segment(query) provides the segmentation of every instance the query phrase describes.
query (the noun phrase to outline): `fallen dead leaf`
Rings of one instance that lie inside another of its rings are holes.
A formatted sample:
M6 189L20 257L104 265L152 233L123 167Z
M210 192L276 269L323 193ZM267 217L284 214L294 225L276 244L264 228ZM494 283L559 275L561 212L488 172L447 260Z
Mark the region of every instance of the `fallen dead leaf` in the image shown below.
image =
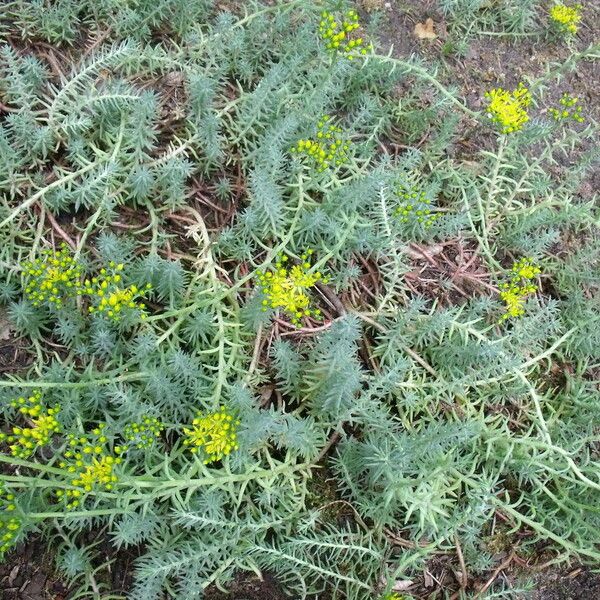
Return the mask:
M11 588L18 575L20 569L20 565L15 565L12 569L9 575L8 580L8 586Z
M392 586L392 591L397 592L405 591L409 589L409 588L415 584L412 580L396 580L393 587Z
M424 584L426 588L432 587L434 584L434 580L432 576L428 570L424 570Z
M0 340L6 340L10 338L12 327L11 323L8 319L5 311L0 309Z
M432 40L437 38L437 35L434 31L434 22L432 18L428 18L424 23L416 23L414 30L414 34L417 38L422 39L428 39Z
M395 582L391 590L391 591L396 592L406 591L415 584L412 580L395 580ZM385 587L387 583L386 579L382 576L380 579L380 583L381 587Z

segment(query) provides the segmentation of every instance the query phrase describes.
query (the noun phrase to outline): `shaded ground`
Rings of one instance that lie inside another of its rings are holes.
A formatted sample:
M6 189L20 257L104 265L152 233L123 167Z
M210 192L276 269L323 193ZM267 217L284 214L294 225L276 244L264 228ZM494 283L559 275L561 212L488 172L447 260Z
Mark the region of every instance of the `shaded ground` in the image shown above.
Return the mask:
M593 573L588 570L578 568L567 571L553 573L551 570L547 570L537 578L536 583L537 588L532 597L532 600L595 600L600 598L600 577L597 573Z
M68 588L62 577L55 572L53 557L45 553L45 543L38 539L32 539L25 545L19 546L4 563L0 563L0 600L69 600L74 592ZM235 579L228 594L224 593L213 587L207 590L205 600L289 600L275 579L267 575L263 581L252 574L244 574ZM126 579L131 571L130 557L123 554L115 561L111 574L112 578L111 588L115 591L122 587L122 578Z
M53 559L44 553L44 544L35 539L26 545L21 546L9 556L8 560L0 564L0 600L65 600L68 596L68 589L61 581L60 577L53 573Z
M269 576L266 576L263 581L254 575L245 574L239 577L234 581L228 593L223 593L216 589L209 589L205 596L206 600L287 600L288 596L284 595L276 580Z
M47 542L37 537L31 536L26 543L18 546L0 566L0 600L70 600L76 593L77 586L69 586L62 575L56 571L54 556L47 552ZM106 562L105 567L97 572L96 577L99 585L115 594L112 598L125 597L125 591L130 586L133 562L137 556L135 552L124 550L115 553L111 546L105 542L105 550L101 555ZM79 600L92 600L92 596L75 595ZM270 596L264 600L271 600ZM272 600L279 600L274 596Z

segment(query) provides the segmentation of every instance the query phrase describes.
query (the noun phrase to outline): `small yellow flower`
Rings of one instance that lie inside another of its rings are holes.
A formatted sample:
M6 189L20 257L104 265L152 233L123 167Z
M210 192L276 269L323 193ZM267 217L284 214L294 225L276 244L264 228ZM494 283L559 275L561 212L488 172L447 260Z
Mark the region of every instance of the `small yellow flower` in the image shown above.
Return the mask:
M513 288L507 284L503 284L503 291L501 291L500 296L505 304L505 312L500 319L505 320L512 317L518 317L524 315L524 307L526 296L522 294L520 288Z
M119 480L114 468L122 462L122 458L113 456L106 447L107 439L104 434L105 424L100 424L91 433L80 437L69 433L68 442L70 450L64 453L65 460L59 461L59 467L68 474L68 483L71 487L65 490L56 490L56 496L66 502L66 509L72 509L78 507L84 502L87 494L96 491L110 491ZM115 454L120 454L115 446Z
M426 228L430 228L440 215L432 213L431 206L424 192L420 192L412 189L407 191L406 189L397 191L397 195L401 200L401 204L395 209L394 213L399 219L401 223L417 223L422 225Z
M17 408L19 412L26 417L29 427L12 427L12 435L0 433L0 440L9 444L11 455L21 458L26 458L35 452L38 448L48 444L54 434L60 432L61 427L56 417L61 407L46 408L42 402L42 392L36 389L29 398L21 397L10 403L13 408Z
M0 559L5 552L10 550L12 546L16 543L18 534L22 527L21 519L13 514L16 509L15 500L15 496L6 489L4 484L0 480Z
M81 293L87 295L93 303L88 309L89 313L102 315L115 322L119 321L124 312L135 310L140 311L140 319L145 319L145 304L139 301L152 286L148 283L145 288L141 290L135 285L125 287L121 285L123 265L110 262L109 269L101 269L100 276L85 280Z
M319 24L319 34L327 49L334 55L341 54L351 60L359 56L367 54L368 50L362 38L358 37L352 38L351 34L360 27L358 20L358 15L355 10L350 10L339 23L330 11L323 11L321 14L321 20Z
M521 82L515 91L510 92L501 88L497 88L485 93L485 97L489 100L488 113L493 122L497 123L501 128L502 133L510 133L518 131L522 129L525 123L529 122L529 117L526 109L531 104L531 95L528 89Z
M585 120L581 113L582 113L582 107L579 103L579 99L566 93L560 99L558 108L550 108L549 112L556 121L563 121L568 119L572 119L577 122L581 123Z
M5 518L1 516L0 521L0 556L11 549L11 547L15 544L18 533L22 526L21 520L16 517Z
M237 430L240 422L222 405L220 410L216 412L205 414L200 413L192 422L192 428L187 428L183 430L186 437L183 444L191 447L192 454L203 450L205 458L204 463L207 464L218 461L238 449L237 436Z
M322 172L330 166L338 166L344 163L347 159L347 153L350 147L349 143L343 139L342 129L334 125L330 116L325 115L318 121L317 128L316 140L306 139L300 139L291 150L292 153L301 154L310 158L315 164L318 172Z
M557 3L550 10L550 17L558 32L567 35L572 35L576 34L578 30L578 26L581 21L581 14L582 6L578 4L571 6L567 6L561 3Z
M71 255L66 244L61 244L60 249L56 251L52 249L43 250L40 257L32 261L25 262L22 266L26 281L25 294L34 306L45 305L61 309L67 300L74 298L78 295L81 283L82 268Z
M93 457L91 464L84 465L81 472L70 483L74 486L82 487L84 492L91 492L96 486L103 487L106 489L110 489L111 484L117 481L117 477L113 473L113 467L119 459L109 456L103 456L99 458Z
M513 264L511 271L511 281L500 285L500 296L505 304L505 313L501 316L501 321L511 318L522 316L525 312L524 308L527 297L535 293L538 289L537 285L531 282L541 271L531 258L523 258Z
M127 442L130 442L136 449L150 448L158 438L164 429L164 425L157 417L144 416L139 423L135 422L125 426L123 436Z
M530 280L535 278L535 276L541 273L540 269L531 258L523 258L513 264L513 266L511 270L512 274L513 283L519 283L521 279L525 279Z
M290 318L293 324L298 325L303 317L313 316L320 317L320 310L310 308L310 298L306 292L318 282L324 279L320 272L310 273L310 264L309 259L313 250L309 250L301 257L302 263L298 265L287 266L288 259L284 255L276 262L274 271L260 271L257 276L265 297L263 301L263 310L274 309L282 309Z

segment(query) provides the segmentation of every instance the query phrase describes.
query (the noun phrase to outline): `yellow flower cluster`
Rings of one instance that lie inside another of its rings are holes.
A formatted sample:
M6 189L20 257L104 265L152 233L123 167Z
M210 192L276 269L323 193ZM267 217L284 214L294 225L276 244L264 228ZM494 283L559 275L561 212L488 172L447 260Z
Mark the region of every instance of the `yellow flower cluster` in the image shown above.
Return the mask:
M403 200L401 204L395 211L395 215L399 218L402 223L416 222L422 224L425 228L429 228L440 215L432 213L431 209L424 192L412 191L400 191L396 194Z
M301 256L302 263L290 266L286 264L288 260L288 256L281 256L275 265L275 271L258 271L258 279L265 297L262 302L264 312L269 308L276 309L282 308L294 324L298 325L303 317L313 316L318 318L321 314L319 310L310 308L310 299L306 291L320 281L324 281L321 272L310 273L310 264L309 260L313 250L309 250Z
M13 408L17 408L20 413L26 417L30 427L12 427L12 436L0 432L0 441L8 443L12 455L24 459L34 453L37 448L48 444L54 434L59 432L61 428L56 416L60 409L59 405L52 408L44 408L41 391L35 390L29 398L21 397L10 403Z
M56 491L57 498L66 500L66 509L75 508L81 504L86 494L95 490L111 490L118 479L114 471L114 467L122 462L121 457L115 457L108 453L106 446L108 440L104 432L105 424L100 424L88 435L79 437L73 434L68 434L68 449L64 454L65 460L59 462L59 467L66 470L72 477L69 483L75 488ZM123 449L115 446L115 453L119 454Z
M529 116L526 109L531 104L531 95L528 89L521 82L515 91L510 92L501 88L497 88L485 93L485 97L489 100L488 113L491 119L501 127L502 133L511 133L521 130L525 124L529 121Z
M0 518L0 556L9 550L15 543L18 532L21 528L21 521L16 517L5 518L4 516Z
M62 244L58 251L48 249L41 251L41 256L33 261L29 261L23 264L23 269L27 282L25 288L26 297L36 306L47 304L52 305L57 308L62 308L66 300L75 297L78 293L82 271L81 267L71 255L66 245Z
M571 6L567 6L561 3L557 3L550 10L550 17L553 23L560 33L568 35L573 35L577 33L579 24L581 20L581 14L582 6L578 4Z
M14 544L19 531L22 526L21 520L11 514L16 510L15 495L6 490L2 482L0 482L0 556L9 550Z
M350 34L354 31L359 28L358 15L355 10L351 10L346 13L345 19L339 24L333 15L327 11L321 12L321 20L319 26L319 33L321 38L325 43L327 49L333 54L341 53L351 61L356 57L367 54L367 49L362 38L357 38L351 39Z
M347 152L349 149L349 144L343 140L342 133L342 129L332 123L330 116L325 115L318 122L316 139L301 139L297 143L291 150L292 153L302 154L308 156L316 163L318 172L322 172L332 165L341 165L347 158Z
M531 282L541 271L531 258L524 258L515 262L511 270L511 281L500 286L501 290L500 295L505 304L505 311L500 320L504 320L514 317L518 317L524 315L524 305L528 296L536 292L538 288L535 284Z
M121 282L122 278L123 264L116 264L111 261L108 269L102 267L98 277L81 281L83 270L71 254L67 246L62 244L59 251L43 250L40 258L24 264L23 269L27 281L25 289L26 296L36 307L45 304L59 308L63 308L67 300L80 296L89 296L92 302L88 312L104 315L114 321L119 321L123 311L134 309L140 311L142 320L146 316L144 312L145 305L138 299L152 287L149 283L142 291L134 285L124 287Z
M524 258L512 264L514 265L511 270L513 282L517 282L523 279L531 280L541 273L540 269L531 258Z
M149 448L157 440L164 428L164 424L156 417L144 416L140 423L134 422L125 426L123 436L126 441L131 443L135 448L140 449Z
M146 285L145 289L141 290L134 285L122 287L122 278L123 264L116 264L111 261L108 269L102 268L98 277L85 280L81 293L89 296L94 304L87 309L92 314L99 314L107 316L110 320L119 321L123 311L128 309L140 311L140 319L145 319L145 304L137 300L151 287L150 283Z
M202 450L205 456L204 465L220 460L238 448L237 437L237 429L240 422L222 405L219 411L206 414L199 413L197 417L193 420L191 429L185 428L183 433L187 436L183 443L191 448L192 454Z
M582 107L579 103L579 99L565 92L560 100L560 108L550 108L549 111L556 121L560 121L565 120L570 118L581 123L585 120L581 113L582 111Z

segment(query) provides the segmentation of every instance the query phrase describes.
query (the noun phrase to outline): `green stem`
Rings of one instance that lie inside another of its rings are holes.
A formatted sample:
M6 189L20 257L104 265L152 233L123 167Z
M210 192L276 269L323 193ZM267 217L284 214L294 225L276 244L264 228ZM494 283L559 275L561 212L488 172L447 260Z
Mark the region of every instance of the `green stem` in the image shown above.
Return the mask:
M581 554L592 558L596 560L600 560L600 553L593 550L575 547L573 543L545 528L542 524L523 514L511 506L508 502L504 502L495 495L491 495L490 499L500 510L507 513L517 520L518 523L523 523L541 535L552 540L564 548L567 552L575 554ZM481 483L467 476L455 469L451 471L468 486L474 489L481 489Z
M576 547L570 542L562 537L554 533L537 522L514 509L508 504L495 499L498 507L503 511L511 515L518 521L524 523L533 530L547 538L551 539L557 543L570 553L585 555L596 560L600 560L600 553L595 551Z
M38 381L31 381L9 380L0 381L0 387L40 388L43 389L55 388L76 389L84 388L89 386L102 385L127 381L138 381L146 379L150 376L150 372L136 372L132 373L128 373L118 376L99 379L93 379L76 382L60 382Z
M208 485L222 485L230 483L237 483L251 481L255 479L276 477L282 474L291 474L298 471L310 469L313 465L310 463L302 463L298 465L291 465L285 464L269 469L259 469L245 473L236 474L232 473L222 476L210 475L210 476L193 479L177 479L165 481L157 479L153 480L148 480L144 478L132 478L131 481L137 488L149 488L155 492L200 487Z
M10 223L23 211L30 207L39 199L43 197L46 193L55 188L67 183L72 180L82 175L96 167L97 163L93 162L84 167L57 180L46 186L16 207L0 224L0 230Z
M67 472L61 469L11 456L0 454L0 462L9 464L15 466L20 466L29 468L53 475L63 475ZM2 478L8 480L16 479L20 480L24 480L25 478L18 476L1 475ZM40 481L39 479L35 479L35 481Z
M445 86L438 81L436 77L430 74L426 69L389 55L380 55L375 53L367 56L367 61L373 59L394 64L428 82L439 90L441 94L457 107L474 119L479 120L481 114L470 109L462 102L455 97Z
M27 513L28 518L41 520L55 518L61 519L76 518L78 517L85 518L96 516L121 515L130 512L126 509L93 509L95 510L75 511L47 512L33 513Z

